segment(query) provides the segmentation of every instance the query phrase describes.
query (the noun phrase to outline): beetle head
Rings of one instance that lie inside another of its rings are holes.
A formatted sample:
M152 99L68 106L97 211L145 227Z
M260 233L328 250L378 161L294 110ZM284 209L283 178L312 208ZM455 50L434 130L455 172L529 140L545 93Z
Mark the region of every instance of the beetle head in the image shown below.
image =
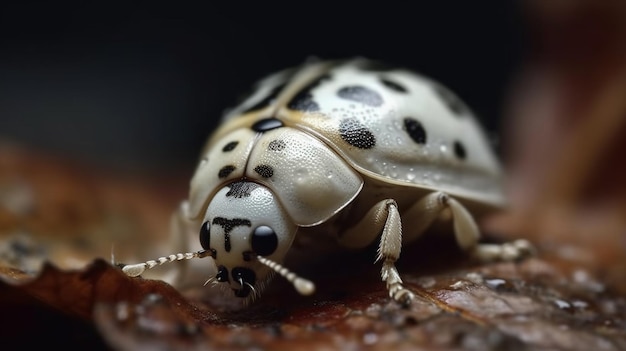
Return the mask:
M148 269L160 264L181 260L211 256L217 268L217 274L209 280L219 286L233 291L235 296L248 301L258 296L274 273L278 273L291 282L299 293L306 295L313 293L315 288L313 283L296 275L280 265L294 240L298 227L283 208L271 190L257 183L245 181L239 181L224 186L213 196L208 206L200 229L199 238L203 250L196 252L176 254L139 264L124 266L123 271L130 276L138 276Z
M260 256L275 262L282 262L295 237L297 227L284 210L274 195L268 188L253 182L242 181L228 184L217 192L209 204L200 231L200 242L203 248L210 252L218 269L215 281L229 286L237 297L246 298L258 294L270 276L271 269L256 258Z

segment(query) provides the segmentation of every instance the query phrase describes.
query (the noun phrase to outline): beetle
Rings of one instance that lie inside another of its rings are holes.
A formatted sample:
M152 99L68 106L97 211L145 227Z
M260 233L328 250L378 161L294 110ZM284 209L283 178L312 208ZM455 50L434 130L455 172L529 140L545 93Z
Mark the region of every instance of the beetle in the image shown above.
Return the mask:
M210 279L246 302L258 297L275 272L289 280L298 292L305 295L315 293L315 284L285 268L283 262L297 236L331 236L340 247L362 249L378 240L377 262L382 263L381 276L391 298L401 304L409 304L416 296L404 286L395 265L403 245L416 240L437 219L446 218L452 222L456 241L461 248L480 260L514 260L532 253L532 244L522 239L500 244L479 243L480 232L474 217L502 208L506 203L501 186L502 170L483 130L467 105L446 87L420 74L363 58L345 60L308 62L299 67L283 70L260 81L253 93L238 106L225 113L221 124L207 141L190 184L189 196L174 215L174 237L185 237L191 231L198 231L201 250L171 255L142 263L124 266L123 271L130 276L139 276L147 269L168 262L211 257L218 272Z

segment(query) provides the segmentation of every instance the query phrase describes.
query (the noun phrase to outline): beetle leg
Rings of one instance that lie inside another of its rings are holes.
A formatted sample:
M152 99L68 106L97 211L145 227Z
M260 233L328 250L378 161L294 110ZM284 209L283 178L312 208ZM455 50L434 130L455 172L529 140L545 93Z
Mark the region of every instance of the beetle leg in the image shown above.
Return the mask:
M478 227L473 217L465 207L459 202L445 193L441 192L434 192L427 195L410 208L404 216L405 220L405 228L411 228L411 232L407 232L407 236L406 240L410 241L423 232L444 210L449 209L451 213L456 240L459 246L475 258L481 261L487 261L502 260L509 261L518 259L527 256L533 252L532 244L525 240L517 240L509 243L497 244L479 244L480 232Z
M345 231L339 239L340 243L346 247L357 248L366 246L373 241L380 235L380 241L378 251L378 255L376 261L382 261L381 278L385 282L391 298L399 303L406 305L411 303L415 295L403 286L400 276L395 266L395 262L399 257L402 244L402 227L400 215L395 201L391 199L387 199L379 202L371 208L363 218L353 227Z
M480 232L477 225L472 216L463 205L445 193L441 192L432 192L422 198L408 209L403 216L405 219L405 227L410 229L406 234L406 238L407 242L412 241L424 232L435 220L444 214L444 210L449 210L452 216L452 220L457 243L464 250L470 250L476 246L480 237Z

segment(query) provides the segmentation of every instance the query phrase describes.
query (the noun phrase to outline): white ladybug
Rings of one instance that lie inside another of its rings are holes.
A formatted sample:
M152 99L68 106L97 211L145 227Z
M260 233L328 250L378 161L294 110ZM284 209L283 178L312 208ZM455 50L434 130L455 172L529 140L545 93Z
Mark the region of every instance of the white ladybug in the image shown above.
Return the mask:
M479 244L479 230L473 217L501 207L505 203L501 189L501 169L479 125L466 105L442 85L404 69L384 66L376 62L359 58L354 60L313 62L269 76L260 82L255 92L240 105L226 114L221 125L208 140L190 185L189 199L183 202L176 216L175 235L180 236L199 230L202 250L174 255L123 267L125 274L137 276L156 265L171 261L211 256L218 270L213 279L246 302L257 297L275 271L288 279L301 294L311 294L316 290L313 283L292 273L281 265L296 236L332 236L341 247L364 248L378 239L379 245L377 261L382 263L381 275L393 300L403 304L410 303L415 295L404 287L395 265L403 243L414 241L438 218L451 218L458 246L481 260L514 260L531 252L531 246L525 239L503 244Z

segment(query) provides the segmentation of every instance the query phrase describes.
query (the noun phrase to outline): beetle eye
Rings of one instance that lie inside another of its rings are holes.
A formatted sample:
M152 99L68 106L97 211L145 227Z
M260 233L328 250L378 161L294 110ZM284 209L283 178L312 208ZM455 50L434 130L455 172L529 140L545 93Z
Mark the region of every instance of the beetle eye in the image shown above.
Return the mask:
M268 226L258 226L253 232L251 241L252 249L255 253L261 256L267 256L273 253L276 249L278 245L278 238L276 234L273 229Z
M209 221L205 221L202 226L200 230L199 237L200 242L203 249L208 250L210 249L210 225Z

